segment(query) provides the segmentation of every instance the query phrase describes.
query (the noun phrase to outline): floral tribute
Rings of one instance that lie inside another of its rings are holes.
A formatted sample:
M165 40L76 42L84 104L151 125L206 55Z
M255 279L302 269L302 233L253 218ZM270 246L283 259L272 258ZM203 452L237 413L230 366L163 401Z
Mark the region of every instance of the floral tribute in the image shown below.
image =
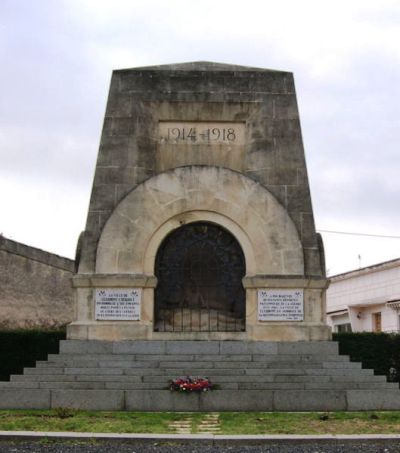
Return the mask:
M186 393L193 392L205 392L213 389L214 387L208 378L203 378L187 376L172 380L169 387L171 391L188 392Z

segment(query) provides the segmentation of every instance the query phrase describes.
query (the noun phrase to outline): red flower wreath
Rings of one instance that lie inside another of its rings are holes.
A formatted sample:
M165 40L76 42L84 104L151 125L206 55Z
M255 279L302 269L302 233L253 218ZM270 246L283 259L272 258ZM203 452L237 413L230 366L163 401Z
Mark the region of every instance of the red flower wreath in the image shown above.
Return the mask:
M170 383L170 391L189 392L204 392L212 390L213 386L208 378L202 378L187 376L188 377L174 379Z

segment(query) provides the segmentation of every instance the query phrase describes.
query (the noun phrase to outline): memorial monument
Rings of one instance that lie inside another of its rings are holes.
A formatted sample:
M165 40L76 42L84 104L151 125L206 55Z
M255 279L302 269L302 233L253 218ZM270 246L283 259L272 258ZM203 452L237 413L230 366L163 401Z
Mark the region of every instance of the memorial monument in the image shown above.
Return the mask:
M325 291L329 282L325 277L323 243L315 228L292 73L205 62L180 64L113 71L85 232L80 237L77 256L79 267L73 281L76 297L76 320L68 326L68 340L61 343L61 352L0 388L0 407L70 407L118 410L327 410L400 408L400 395L397 386L339 355L325 321ZM205 394L180 395L167 390L169 380L185 375L197 376L201 372L221 388Z
M115 71L112 78L86 227L82 237L79 270L73 282L77 295L78 317L68 328L68 338L108 340L160 339L304 340L328 340L331 332L325 324L325 276L322 243L315 230L293 78L291 73L201 62Z

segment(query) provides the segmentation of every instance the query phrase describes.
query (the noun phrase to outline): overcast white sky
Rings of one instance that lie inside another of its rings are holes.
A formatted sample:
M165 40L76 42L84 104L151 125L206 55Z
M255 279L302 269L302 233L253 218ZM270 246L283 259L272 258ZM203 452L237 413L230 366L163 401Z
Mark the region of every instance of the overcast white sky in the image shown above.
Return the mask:
M78 235L84 228L110 78L112 69L179 62L205 60L276 69L294 72L317 229L400 236L400 176L400 1L337 0L333 1L307 0L188 1L96 0L0 0L0 233L9 238L65 256L73 258ZM323 233L329 275L357 268L366 265L400 257L400 239L378 238Z

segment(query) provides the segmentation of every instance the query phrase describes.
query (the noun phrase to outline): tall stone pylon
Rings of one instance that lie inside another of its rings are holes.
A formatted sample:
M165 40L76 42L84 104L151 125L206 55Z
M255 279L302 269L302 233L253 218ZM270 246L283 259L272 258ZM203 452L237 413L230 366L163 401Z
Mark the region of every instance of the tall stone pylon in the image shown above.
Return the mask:
M322 243L315 229L293 77L293 73L207 62L179 64L113 71L85 232L81 236L79 270L74 280L77 296L77 320L68 327L68 338L75 339L121 340L175 338L180 339L325 340L331 337L325 322L325 293L326 283ZM201 233L203 242L196 239Z

